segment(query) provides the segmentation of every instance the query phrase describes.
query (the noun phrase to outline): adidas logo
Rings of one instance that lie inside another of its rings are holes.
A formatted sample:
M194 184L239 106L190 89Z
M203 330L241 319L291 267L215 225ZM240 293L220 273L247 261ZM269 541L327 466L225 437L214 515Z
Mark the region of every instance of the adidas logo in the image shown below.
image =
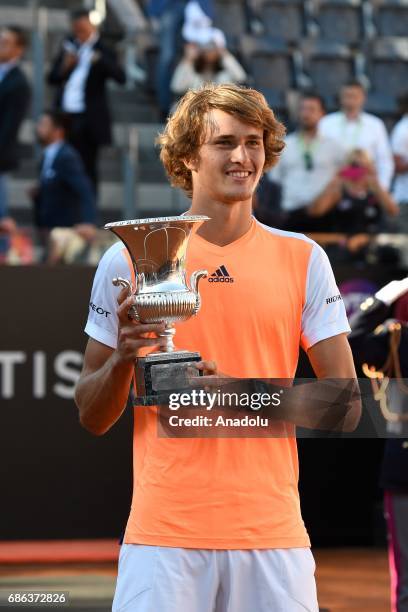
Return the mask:
M208 282L227 283L232 283L234 282L234 278L230 276L225 266L221 265L208 279Z

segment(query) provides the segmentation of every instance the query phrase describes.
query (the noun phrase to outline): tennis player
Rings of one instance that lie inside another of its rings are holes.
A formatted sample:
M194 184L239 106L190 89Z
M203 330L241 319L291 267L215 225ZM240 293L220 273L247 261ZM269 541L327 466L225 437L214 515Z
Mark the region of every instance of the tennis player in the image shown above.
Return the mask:
M183 349L200 351L204 360L199 367L207 374L224 373L235 377L294 378L300 346L304 348L318 378L356 378L347 336L350 329L328 259L322 249L307 237L262 226L252 215L252 197L262 174L278 162L283 146L284 129L258 91L231 85L209 85L185 95L160 136L161 158L172 184L192 196L190 214L211 217L191 237L187 254L187 273L204 268L210 273L201 283L202 306L198 315L177 327L176 342ZM121 550L113 610L117 612L272 612L317 612L315 564L300 510L296 440L293 436L269 438L158 438L155 408L134 410L134 480L132 505ZM104 254L96 273L86 331L89 336L83 371L75 393L82 425L97 436L106 432L119 419L126 405L136 359L162 342L153 336L163 331L163 324L141 324L127 317L133 299L111 285L113 276L131 277L123 243L117 243Z

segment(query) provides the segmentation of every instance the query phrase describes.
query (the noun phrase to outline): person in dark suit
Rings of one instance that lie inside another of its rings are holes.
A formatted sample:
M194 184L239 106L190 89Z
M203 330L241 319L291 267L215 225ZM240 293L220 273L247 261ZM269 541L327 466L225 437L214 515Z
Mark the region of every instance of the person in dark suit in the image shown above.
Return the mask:
M59 111L46 111L40 118L37 125L37 136L44 149L38 184L29 191L34 203L34 213L36 226L39 230L43 244L47 250L50 230L56 227L72 227L84 238L90 241L93 237L96 230L95 226L96 218L95 195L89 178L86 174L80 157L77 151L65 141L68 120L67 116Z
M8 214L7 181L7 173L16 168L18 164L18 154L17 143L18 131L27 111L30 98L30 88L23 72L19 66L19 62L25 50L27 42L24 32L19 27L11 25L0 29L0 259L4 258L9 244L8 236L15 228L15 224Z
M69 140L81 155L86 171L96 190L98 181L97 164L100 147L110 144L112 139L111 128L111 120L106 91L106 83L110 78L120 84L124 84L126 80L125 72L118 64L115 54L101 41L98 31L92 23L86 10L77 10L72 15L72 35L64 40L60 51L53 64L47 82L58 87L56 102L56 107L69 114L71 119L71 131Z
M402 280L389 283L361 305L359 310L350 321L352 331L348 338L352 349L357 368L365 363L384 372L385 376L399 378L402 385L408 376L408 277ZM393 420L388 423L388 430L390 438L386 440L380 483L385 492L384 501L389 543L389 551L391 586L391 612L408 612L408 414L405 409L408 402L408 389L399 389L398 394L393 395L397 405L388 406L394 413Z

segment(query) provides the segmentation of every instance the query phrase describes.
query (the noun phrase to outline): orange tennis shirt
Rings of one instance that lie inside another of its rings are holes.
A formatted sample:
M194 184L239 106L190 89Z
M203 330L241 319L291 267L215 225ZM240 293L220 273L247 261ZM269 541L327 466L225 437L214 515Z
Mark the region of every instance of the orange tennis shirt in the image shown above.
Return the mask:
M128 543L207 549L249 549L306 547L310 543L301 515L298 488L298 464L296 440L293 436L276 438L158 438L155 408L137 408L134 413L134 480L132 505L124 539ZM215 360L221 372L236 377L293 378L296 370L300 344L306 350L321 340L350 330L344 308L327 256L318 245L303 235L267 228L253 219L249 232L225 247L215 246L194 233L190 240L187 255L187 276L197 269L207 269L210 275L200 283L202 305L198 315L177 326L175 342L179 348L200 352L204 360ZM102 259L95 277L86 332L93 338L115 349L117 338L116 298L118 291L112 284L112 278L118 275L131 278L123 244L119 243L109 249Z

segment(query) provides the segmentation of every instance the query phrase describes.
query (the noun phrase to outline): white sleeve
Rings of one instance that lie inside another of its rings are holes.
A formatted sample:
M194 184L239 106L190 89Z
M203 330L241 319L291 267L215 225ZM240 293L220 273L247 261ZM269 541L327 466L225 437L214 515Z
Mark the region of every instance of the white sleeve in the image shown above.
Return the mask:
M391 143L392 149L394 154L402 156L405 158L408 158L408 124L397 124L393 130L391 136Z
M394 164L392 152L387 132L385 126L382 121L379 120L377 124L376 155L375 161L379 180L383 188L389 190L394 171Z
M117 344L118 323L117 310L118 306L117 297L121 290L121 287L115 287L112 283L112 279L117 276L131 280L131 273L129 269L128 261L123 252L124 246L122 243L117 243L110 248L103 256L98 266L94 279L89 306L89 312L85 332L92 338L114 349L116 348Z
M195 88L197 81L197 75L192 64L186 60L182 60L177 66L172 76L170 88L173 93L178 94L183 94L190 88Z
M336 283L330 263L326 254L320 246L314 243L309 262L306 284L306 297L302 315L301 347L306 351L317 342L344 333L351 332L342 298Z
M319 122L318 127L318 131L320 135L332 138L336 141L336 120L333 121L333 117L331 113L322 117ZM334 130L333 128L334 125Z

